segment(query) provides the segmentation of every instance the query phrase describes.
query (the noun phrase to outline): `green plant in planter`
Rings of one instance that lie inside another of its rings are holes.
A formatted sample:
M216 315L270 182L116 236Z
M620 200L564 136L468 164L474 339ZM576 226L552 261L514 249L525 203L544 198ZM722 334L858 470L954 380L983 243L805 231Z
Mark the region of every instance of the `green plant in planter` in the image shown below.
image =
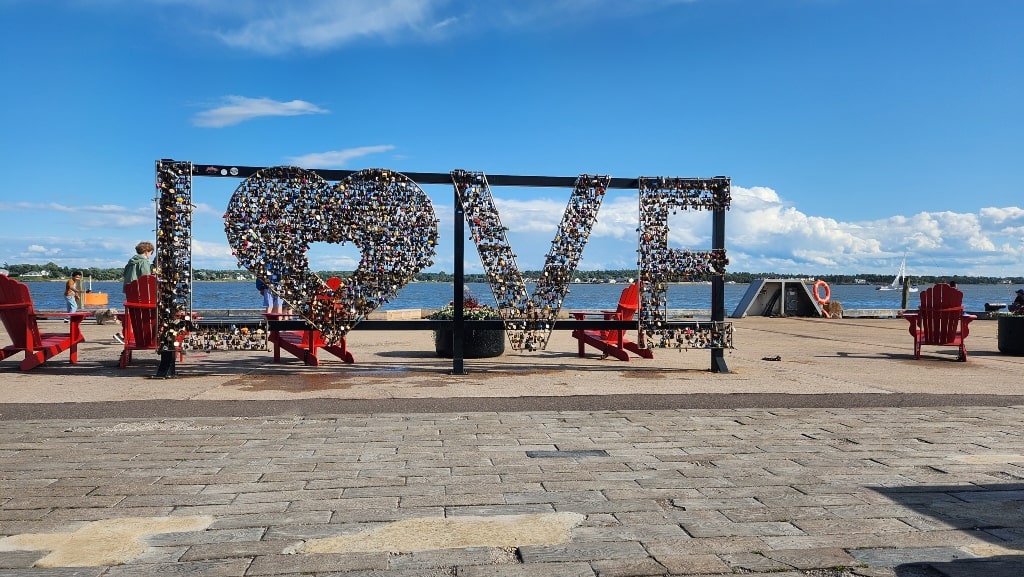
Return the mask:
M499 356L504 353L505 341L505 331L501 329L468 329L464 332L463 349L463 358L485 358ZM501 320L501 314L492 307L480 304L478 300L467 293L463 300L463 319L468 320ZM438 356L450 358L453 356L453 331L449 329L434 330L435 349ZM435 320L454 320L454 303L450 303L426 317Z
M482 304L474 297L468 291L464 293L463 302L464 320L489 320L502 318L499 312L492 307ZM431 314L426 318L437 320L454 320L455 303L451 302Z

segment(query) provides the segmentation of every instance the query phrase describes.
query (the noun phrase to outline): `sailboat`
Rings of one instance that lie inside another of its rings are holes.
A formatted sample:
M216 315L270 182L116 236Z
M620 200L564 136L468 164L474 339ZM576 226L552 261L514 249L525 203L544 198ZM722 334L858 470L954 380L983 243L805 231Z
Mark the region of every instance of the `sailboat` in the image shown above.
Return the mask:
M891 283L887 285L881 285L877 287L877 290L886 291L902 291L904 278L906 277L906 256L904 255L902 262L896 275ZM909 292L918 292L919 288L915 285L911 285L909 288Z

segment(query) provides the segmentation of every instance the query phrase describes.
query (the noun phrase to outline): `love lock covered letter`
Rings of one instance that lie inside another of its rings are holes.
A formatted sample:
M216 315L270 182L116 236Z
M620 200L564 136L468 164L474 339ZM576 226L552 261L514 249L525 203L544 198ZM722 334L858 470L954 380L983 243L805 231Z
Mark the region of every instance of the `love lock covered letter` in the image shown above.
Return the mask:
M384 169L363 169L332 186L315 172L296 167L274 167L261 170L241 183L232 196L225 215L225 232L239 264L261 279L299 315L321 332L326 343L335 343L368 314L391 299L419 272L432 264L438 237L438 221L429 198L415 182L400 173ZM360 250L361 260L354 274L342 282L326 282L310 269L307 253L312 242L340 244L352 241Z

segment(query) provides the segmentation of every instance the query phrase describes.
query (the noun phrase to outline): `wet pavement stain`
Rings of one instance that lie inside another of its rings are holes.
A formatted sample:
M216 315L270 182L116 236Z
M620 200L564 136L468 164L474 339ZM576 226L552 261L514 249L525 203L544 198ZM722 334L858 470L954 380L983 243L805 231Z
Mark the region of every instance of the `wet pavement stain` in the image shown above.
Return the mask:
M665 372L652 370L632 370L630 371L623 371L622 376L626 378L648 380L665 379L667 376Z
M273 378L263 378L251 376L232 380L224 383L224 387L234 387L247 392L262 392L273 391L299 393L329 390L344 390L349 389L358 384L369 384L365 381L356 382L352 380L338 380L338 375L312 374L292 374L287 379Z
M428 382L420 383L413 386L419 388L443 388L448 386L448 383L442 382L438 382ZM470 384L469 382L464 384Z

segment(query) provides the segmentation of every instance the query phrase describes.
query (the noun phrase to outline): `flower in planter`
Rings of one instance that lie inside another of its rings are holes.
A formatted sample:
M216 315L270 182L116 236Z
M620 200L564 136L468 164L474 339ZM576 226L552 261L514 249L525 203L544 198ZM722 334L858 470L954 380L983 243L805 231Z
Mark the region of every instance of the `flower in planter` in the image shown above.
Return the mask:
M502 318L498 310L492 307L482 304L466 290L463 300L463 312L465 320L489 320ZM453 320L455 307L453 301L427 316L427 318L435 320Z

